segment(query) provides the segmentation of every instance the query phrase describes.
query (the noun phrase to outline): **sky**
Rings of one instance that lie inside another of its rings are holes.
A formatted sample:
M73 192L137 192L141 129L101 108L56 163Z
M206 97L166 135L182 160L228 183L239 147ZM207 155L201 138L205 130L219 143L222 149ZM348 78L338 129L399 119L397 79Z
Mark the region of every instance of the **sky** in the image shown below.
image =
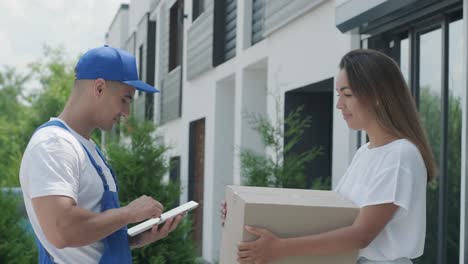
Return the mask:
M26 73L28 64L42 57L44 44L54 47L63 47L67 56L74 60L81 54L91 48L103 45L105 41L105 36L114 16L122 3L128 3L130 1L118 0L0 0L0 68L6 65L14 67L20 72Z

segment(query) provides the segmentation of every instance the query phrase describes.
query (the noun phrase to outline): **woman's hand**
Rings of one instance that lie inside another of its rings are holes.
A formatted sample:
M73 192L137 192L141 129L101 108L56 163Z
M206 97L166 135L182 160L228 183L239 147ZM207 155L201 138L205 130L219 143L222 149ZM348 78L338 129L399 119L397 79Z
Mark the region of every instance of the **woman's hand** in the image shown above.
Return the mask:
M227 211L227 205L225 200L222 200L220 206L221 206L220 210L221 216L221 221L223 227L226 219Z
M282 246L282 240L266 229L245 226L246 231L254 235L259 236L257 240L250 242L241 242L238 247L238 262L242 264L264 264L272 262L281 258Z

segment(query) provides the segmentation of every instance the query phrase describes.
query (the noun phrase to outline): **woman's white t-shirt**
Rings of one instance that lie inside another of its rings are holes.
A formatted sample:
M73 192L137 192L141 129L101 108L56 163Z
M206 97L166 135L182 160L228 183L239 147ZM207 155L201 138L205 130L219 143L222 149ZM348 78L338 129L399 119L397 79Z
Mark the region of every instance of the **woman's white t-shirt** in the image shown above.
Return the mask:
M367 206L388 203L393 203L399 207L393 217L375 239L365 248L359 251L359 256L378 261L387 261L402 258L415 258L423 255L426 226L426 195L427 173L424 161L419 151L415 145L406 139L399 139L383 146L369 149L369 144L363 145L356 153L345 174L339 182L335 190L343 196L356 204L360 208Z
M86 139L73 130L63 121L57 118L51 118L66 125L70 132L56 126L45 127L37 131L30 140L23 156L20 172L20 179L26 210L33 229L37 237L56 263L98 263L104 250L104 244L100 241L80 247L58 249L48 241L40 226L32 204L32 199L43 196L58 195L70 197L76 202L79 207L95 212L101 212L101 201L104 190L103 182L88 157L81 144L85 146L103 171L111 191L116 191L115 183L111 174L97 152L95 143L91 140Z

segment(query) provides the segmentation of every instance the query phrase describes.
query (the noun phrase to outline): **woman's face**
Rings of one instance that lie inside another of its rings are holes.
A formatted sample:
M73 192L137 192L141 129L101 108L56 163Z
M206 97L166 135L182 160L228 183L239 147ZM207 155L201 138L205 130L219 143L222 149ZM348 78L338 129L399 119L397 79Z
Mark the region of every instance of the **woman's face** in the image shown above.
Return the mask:
M355 95L353 95L353 91L349 85L347 75L345 70L340 70L336 82L336 88L338 99L336 106L337 109L341 110L344 119L347 123L348 127L354 130L366 130L369 126L375 119L372 114L365 105L361 103Z

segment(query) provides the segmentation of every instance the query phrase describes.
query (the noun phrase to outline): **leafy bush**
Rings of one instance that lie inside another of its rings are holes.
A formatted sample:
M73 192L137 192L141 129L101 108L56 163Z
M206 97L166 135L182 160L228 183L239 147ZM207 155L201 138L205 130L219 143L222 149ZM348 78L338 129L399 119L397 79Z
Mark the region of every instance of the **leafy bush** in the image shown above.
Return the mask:
M20 264L37 262L37 251L32 234L26 231L28 224L26 218L24 217L19 209L19 204L23 203L21 197L10 192L4 192L0 190L0 207L4 213L0 213L0 263Z
M279 104L277 100L276 109L277 119L276 123L260 115L248 113L244 116L248 121L252 128L259 133L266 148L271 150L272 154L268 155L260 154L248 149L243 149L240 154L241 166L241 172L245 185L252 186L258 186L288 188L306 188L305 165L317 157L322 154L322 147L316 147L302 153L297 153L293 151L295 146L299 143L305 131L311 124L311 117L309 116L302 118L303 107L299 107L288 114L284 120L279 117ZM326 180L318 179L312 184L320 189L329 189Z
M124 133L130 139L128 144L121 144L118 142L110 142L107 149L110 164L116 172L118 178L119 188L119 197L122 205L126 204L142 195L146 195L151 196L162 203L167 210L178 205L180 193L180 183L176 182L165 182L163 177L168 170L168 165L164 155L169 147L156 143L158 139L154 136L156 133L156 127L150 122L138 123L135 119L131 119L122 125ZM143 248L133 250L133 259L134 263L196 263L196 256L194 244L191 234L192 224L188 217L185 217L179 226L166 238L149 245Z

